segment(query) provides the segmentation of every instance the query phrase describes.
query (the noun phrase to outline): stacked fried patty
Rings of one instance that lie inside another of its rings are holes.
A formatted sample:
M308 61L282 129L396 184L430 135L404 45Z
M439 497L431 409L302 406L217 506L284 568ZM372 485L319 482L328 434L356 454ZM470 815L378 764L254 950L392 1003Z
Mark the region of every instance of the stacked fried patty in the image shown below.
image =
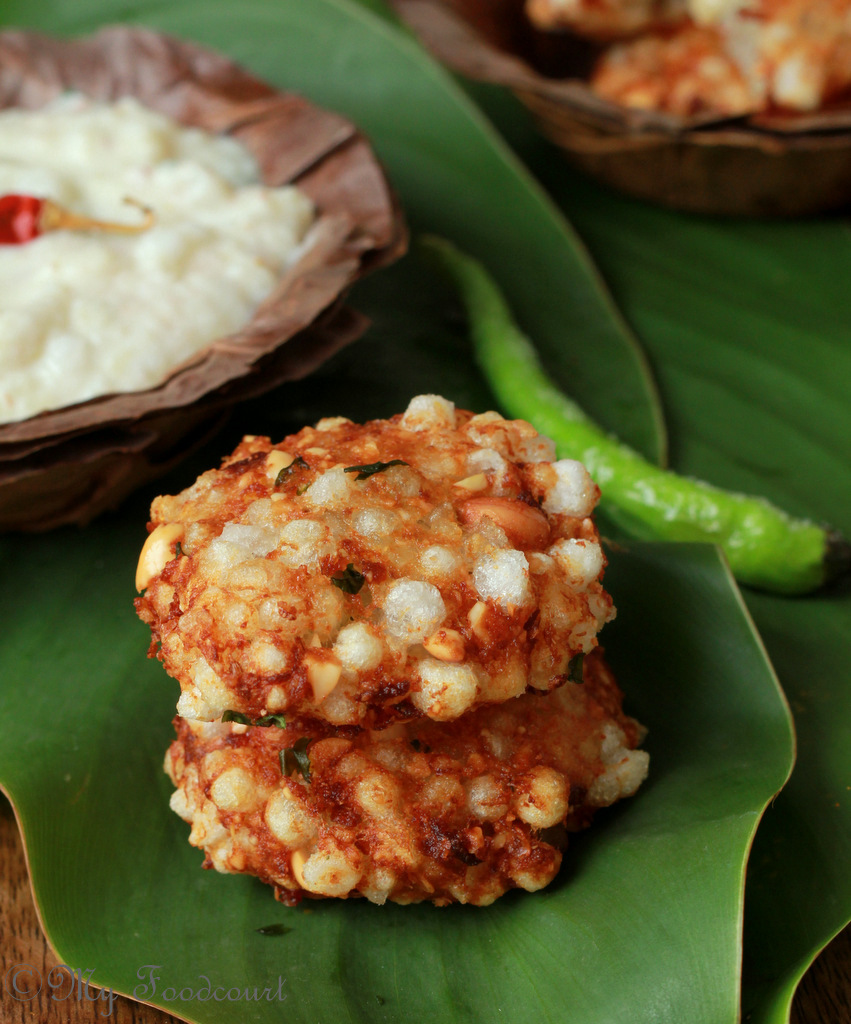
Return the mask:
M190 841L206 850L208 867L253 873L274 886L279 897L364 895L371 900L489 903L511 886L538 890L557 873L565 829L588 824L592 810L634 792L647 772L647 754L635 750L641 729L621 712L620 695L597 649L597 633L615 612L600 580L605 561L591 514L600 493L580 463L554 459L553 445L526 423L460 411L443 398L415 397L403 415L359 425L342 418L323 420L274 446L267 438L247 437L224 463L177 496L157 498L137 573L137 611L153 632L151 650L180 684L178 736L165 761L177 789L172 805L192 826Z

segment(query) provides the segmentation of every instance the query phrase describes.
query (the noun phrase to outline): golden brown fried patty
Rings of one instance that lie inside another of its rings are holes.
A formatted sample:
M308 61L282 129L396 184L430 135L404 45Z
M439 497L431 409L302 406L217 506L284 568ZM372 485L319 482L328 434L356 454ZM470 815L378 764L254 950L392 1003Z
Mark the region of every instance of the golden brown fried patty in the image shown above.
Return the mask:
M166 756L166 769L176 785L171 807L192 825L190 842L206 850L206 865L224 872L247 872L276 887L277 898L293 903L303 895L342 897L361 894L376 903L430 900L440 905L455 901L486 905L512 887L535 891L551 881L560 866L566 831L588 825L594 810L635 792L647 772L647 754L635 749L641 728L621 712L621 695L598 651L585 660L585 684L570 682L548 694L531 694L472 712L448 724L423 719L377 731L351 729L348 737L320 723L291 722L284 728L176 721L178 737ZM288 748L303 748L301 766Z
M177 712L185 718L212 722L231 710L256 719L271 713L310 716L338 726L380 726L423 716L447 722L482 704L506 701L530 689L546 692L563 683L572 658L593 650L600 627L613 616L612 602L599 580L605 562L591 514L600 493L582 466L571 460L554 461L554 446L523 421L507 421L494 412L475 416L436 396L418 396L403 415L359 425L345 419L325 420L274 445L267 438L247 436L219 470L207 472L179 496L157 498L137 577L139 616L152 627L154 651L182 687Z

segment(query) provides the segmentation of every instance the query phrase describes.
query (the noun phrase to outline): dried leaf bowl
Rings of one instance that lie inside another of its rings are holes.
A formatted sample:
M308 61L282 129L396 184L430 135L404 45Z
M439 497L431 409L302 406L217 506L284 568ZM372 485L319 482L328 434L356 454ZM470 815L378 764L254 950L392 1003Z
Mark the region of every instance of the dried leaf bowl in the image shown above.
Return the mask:
M253 153L266 185L296 184L313 199L317 212L310 243L280 278L275 288L241 330L207 345L156 388L101 397L0 426L0 530L41 530L68 523L84 524L118 503L138 486L161 474L220 426L232 404L307 374L363 330L364 319L342 303L346 290L362 274L402 255L407 233L395 197L366 139L344 118L316 107L299 96L277 91L216 52L144 29L114 26L87 38L65 41L17 30L0 34L0 107L37 108L67 89L107 102L128 95L186 125L233 136Z
M682 118L662 113L631 109L606 101L593 92L587 81L595 51L591 45L567 34L547 33L533 29L523 14L523 0L393 0L397 10L431 52L453 69L472 79L510 87L532 113L542 133L558 145L572 163L603 182L635 196L675 208L712 215L790 217L836 209L851 202L851 105L805 114L764 113L740 118Z

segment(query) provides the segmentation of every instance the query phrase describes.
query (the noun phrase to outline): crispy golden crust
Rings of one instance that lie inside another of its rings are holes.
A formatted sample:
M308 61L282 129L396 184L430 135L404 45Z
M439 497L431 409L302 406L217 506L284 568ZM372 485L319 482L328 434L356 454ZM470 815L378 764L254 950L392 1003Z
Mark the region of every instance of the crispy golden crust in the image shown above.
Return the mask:
M592 87L605 98L630 107L659 110L685 117L714 113L733 116L768 110L813 111L830 104L847 100L851 83L851 2L847 0L757 0L747 3L695 0L688 6L695 18L668 29L653 28L646 35L611 46L600 58L591 78Z
M591 81L592 87L605 98L630 107L659 110L686 117L720 111L731 116L751 112L757 105L745 77L725 49L723 37L717 28L688 25L675 32L647 36L610 47L597 63Z
M325 420L273 446L267 438L247 437L219 470L208 472L182 494L153 502L151 531L139 563L137 612L152 628L152 648L182 687L178 713L185 718L213 721L230 709L255 719L272 712L312 716L338 726L379 726L423 716L447 722L481 704L505 701L531 688L545 692L563 683L571 659L594 648L599 628L613 615L612 601L598 580L605 562L590 514L600 494L582 466L568 459L553 463L553 445L525 423L506 421L493 412L476 417L435 396L419 396L403 415L359 425L343 419ZM377 472L356 469L380 463Z
M376 901L488 904L510 888L537 890L551 881L559 867L568 831L588 825L595 809L634 793L647 773L647 754L635 749L642 729L621 712L621 694L597 651L585 661L585 684L570 683L547 695L526 695L503 705L482 708L448 724L422 720L377 732L329 729L316 722L293 722L282 728L176 721L178 738L167 753L166 769L176 786L171 807L193 826L189 842L206 850L205 866L225 872L247 872L274 886L278 898L292 904L304 895L342 897L361 895ZM309 778L282 772L280 752L308 739Z

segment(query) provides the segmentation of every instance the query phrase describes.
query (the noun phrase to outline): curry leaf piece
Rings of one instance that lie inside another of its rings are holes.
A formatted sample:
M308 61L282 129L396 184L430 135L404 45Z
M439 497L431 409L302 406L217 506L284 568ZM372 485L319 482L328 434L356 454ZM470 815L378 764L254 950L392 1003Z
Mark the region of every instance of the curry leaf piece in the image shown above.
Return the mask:
M580 653L572 658L568 667L568 679L575 683L584 683L584 654Z
M365 582L365 576L354 568L353 564L349 563L344 571L340 575L330 577L330 583L345 593L352 595L359 593Z
M222 714L221 721L225 723L232 722L244 725L253 725L254 721L247 715L243 713L228 709L226 709Z
M253 724L260 727L267 727L274 726L278 728L286 728L287 723L285 718L283 715L270 713L259 718Z
M357 473L356 481L364 480L377 473L385 472L390 466L405 465L409 464L401 459L394 459L387 462L378 461L374 463L370 464L347 467L343 468L345 473Z
M258 718L254 719L243 713L228 709L223 712L220 720L225 723L230 722L249 726L264 727L276 726L280 728L286 728L286 721L284 715L274 714L268 714Z
M281 487L296 469L310 469L308 463L304 460L302 456L297 456L289 465L282 468L275 477L274 487Z
M288 776L295 774L301 775L306 782L310 782L310 764L307 749L311 741L308 737L301 737L295 744L280 751L279 757L282 774Z
M223 712L220 720L225 723L230 722L249 726L264 727L276 726L280 728L286 728L286 721L284 715L274 714L268 714L258 718L254 719L243 713L228 709Z

